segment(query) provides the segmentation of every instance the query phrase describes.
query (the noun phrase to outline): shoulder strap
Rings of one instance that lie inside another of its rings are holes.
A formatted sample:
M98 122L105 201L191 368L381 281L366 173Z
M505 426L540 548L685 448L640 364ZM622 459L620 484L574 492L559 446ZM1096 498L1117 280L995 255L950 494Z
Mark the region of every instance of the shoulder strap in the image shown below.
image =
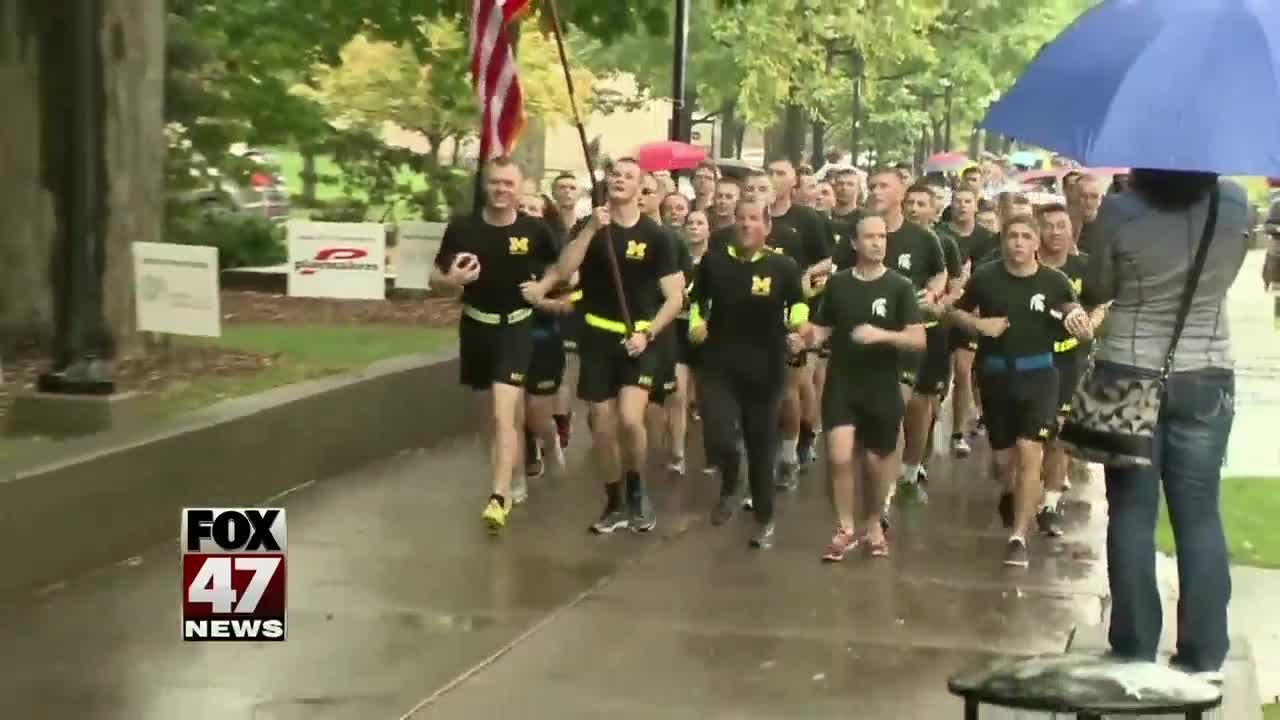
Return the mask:
M1220 186L1216 181L1210 193L1208 213L1197 250L1188 272L1186 283L1176 317L1171 341L1161 371L1162 383L1172 371L1177 344L1184 329L1207 255L1208 250L1215 233L1220 199Z

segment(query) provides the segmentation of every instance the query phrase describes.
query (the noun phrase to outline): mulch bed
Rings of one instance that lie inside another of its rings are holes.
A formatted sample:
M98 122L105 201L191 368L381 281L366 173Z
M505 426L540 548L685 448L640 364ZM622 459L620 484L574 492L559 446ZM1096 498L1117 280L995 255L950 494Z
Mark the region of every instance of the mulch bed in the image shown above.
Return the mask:
M384 324L429 327L450 327L456 324L459 311L457 299L441 297L418 299L390 299L383 301L352 301L290 297L247 291L224 291L221 298L224 323L277 323L283 325L321 324ZM279 357L223 348L174 343L168 347L148 348L116 359L113 376L120 391L154 392L176 382L202 378L252 375L274 364ZM0 433L4 426L4 418L13 399L19 392L34 387L39 374L48 369L48 354L42 347L20 348L15 356L6 356L2 366L3 380L0 384Z

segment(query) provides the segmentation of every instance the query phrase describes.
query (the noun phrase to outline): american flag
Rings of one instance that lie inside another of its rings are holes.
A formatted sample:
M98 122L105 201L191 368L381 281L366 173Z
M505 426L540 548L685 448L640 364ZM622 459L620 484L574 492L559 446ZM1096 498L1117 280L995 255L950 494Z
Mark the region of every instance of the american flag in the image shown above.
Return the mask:
M506 26L527 7L529 0L472 0L471 33L471 73L481 111L480 144L480 160L483 161L508 153L522 129L525 121L522 93L517 75L517 68Z

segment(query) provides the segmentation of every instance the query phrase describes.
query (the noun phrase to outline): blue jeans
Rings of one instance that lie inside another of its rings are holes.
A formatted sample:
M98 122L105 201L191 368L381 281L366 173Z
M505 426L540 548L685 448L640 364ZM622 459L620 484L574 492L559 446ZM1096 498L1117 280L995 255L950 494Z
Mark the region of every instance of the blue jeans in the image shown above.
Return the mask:
M1118 656L1154 662L1162 629L1162 607L1156 576L1154 533L1157 519L1160 488L1162 483L1175 540L1179 582L1176 665L1191 671L1220 671L1228 651L1227 609L1231 593L1228 555L1219 506L1221 470L1234 417L1235 373L1224 369L1209 369L1171 375L1156 434L1152 466L1133 468L1106 468L1106 492L1109 505L1107 555L1112 606L1109 635L1112 651Z

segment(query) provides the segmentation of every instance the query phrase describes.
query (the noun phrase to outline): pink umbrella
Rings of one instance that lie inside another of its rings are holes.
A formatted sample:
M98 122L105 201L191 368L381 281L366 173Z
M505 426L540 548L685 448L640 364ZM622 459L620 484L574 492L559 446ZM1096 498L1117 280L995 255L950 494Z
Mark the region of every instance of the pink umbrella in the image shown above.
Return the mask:
M679 170L696 168L706 157L706 152L702 149L686 143L674 141L662 141L639 146L634 150L634 155L641 169L647 172Z
M925 173L938 172L957 172L974 163L965 154L956 152L936 153L925 160L924 169Z

